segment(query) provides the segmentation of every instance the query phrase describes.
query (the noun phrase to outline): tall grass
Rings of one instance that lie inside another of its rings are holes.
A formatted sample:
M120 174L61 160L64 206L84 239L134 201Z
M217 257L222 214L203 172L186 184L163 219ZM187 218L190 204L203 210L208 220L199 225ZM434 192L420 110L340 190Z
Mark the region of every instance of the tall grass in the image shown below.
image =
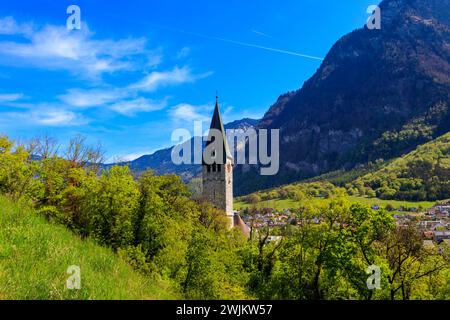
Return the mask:
M40 300L55 299L98 299L102 300L119 299L171 299L178 298L167 282L140 275L109 249L98 245L92 239L82 240L64 227L50 224L43 218L37 215L31 210L13 203L4 197L0 195L0 299L36 299ZM78 265L81 270L81 290L70 290L66 288L66 280L71 276L65 272L70 265Z

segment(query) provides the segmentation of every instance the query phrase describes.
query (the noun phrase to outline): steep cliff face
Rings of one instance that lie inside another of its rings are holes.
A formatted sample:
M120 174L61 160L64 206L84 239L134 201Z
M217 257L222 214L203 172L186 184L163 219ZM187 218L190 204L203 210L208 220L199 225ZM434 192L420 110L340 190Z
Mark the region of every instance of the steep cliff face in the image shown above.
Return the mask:
M381 3L382 25L380 30L359 29L343 37L332 47L318 71L298 91L284 95L271 107L259 124L259 128L279 128L281 132L280 156L281 170L277 178L261 178L258 187L267 187L274 183L281 183L372 160L379 158L387 159L409 152L418 145L450 130L450 119L448 111L450 96L450 0L386 0ZM240 193L248 191L236 186Z

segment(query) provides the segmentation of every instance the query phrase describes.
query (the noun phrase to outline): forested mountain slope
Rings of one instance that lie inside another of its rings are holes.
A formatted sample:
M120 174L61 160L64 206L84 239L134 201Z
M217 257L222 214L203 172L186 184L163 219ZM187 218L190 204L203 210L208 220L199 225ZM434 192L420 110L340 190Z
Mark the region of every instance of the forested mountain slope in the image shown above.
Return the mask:
M393 161L383 168L374 172L363 176L352 183L354 187L362 187L374 190L377 196L383 199L414 200L437 200L450 198L450 133L448 133L433 141L420 146L412 152Z

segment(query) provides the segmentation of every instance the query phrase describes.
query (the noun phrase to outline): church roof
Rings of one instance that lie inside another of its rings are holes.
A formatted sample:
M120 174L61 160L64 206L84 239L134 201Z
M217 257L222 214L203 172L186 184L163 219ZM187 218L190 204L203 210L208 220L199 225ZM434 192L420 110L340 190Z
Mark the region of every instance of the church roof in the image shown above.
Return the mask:
M222 156L223 154L223 159L217 159L216 162L218 164L225 164L229 158L231 161L233 158L229 148L227 139L226 134L222 120L218 101L218 99L216 96L216 103L211 123L210 130L213 129L219 130L221 132L223 144L223 149ZM208 136L208 139L206 143L206 147L213 143L212 137L210 132Z
M234 217L234 227L236 227L241 230L243 234L247 237L250 237L250 229L245 223L242 219L239 214L235 214Z

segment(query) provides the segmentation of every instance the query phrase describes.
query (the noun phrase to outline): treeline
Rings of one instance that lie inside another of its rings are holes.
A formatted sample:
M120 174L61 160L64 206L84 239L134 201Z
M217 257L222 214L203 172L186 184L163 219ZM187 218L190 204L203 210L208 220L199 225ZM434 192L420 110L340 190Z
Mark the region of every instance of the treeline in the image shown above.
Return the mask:
M237 201L243 201L250 204L257 204L262 201L279 200L286 200L288 199L297 201L302 200L306 196L313 198L327 198L337 193L339 189L336 186L329 182L311 182L307 183L301 183L291 184L268 190L256 192L245 196L239 197Z
M390 163L381 169L363 176L350 183L346 184L349 194L365 195L388 200L397 200L420 201L426 200L430 201L446 199L450 198L450 132L440 138L418 147L416 150Z
M133 267L149 277L160 277L171 282L179 293L189 299L450 299L450 272L447 246L425 249L419 231L413 226L397 228L390 215L383 211L373 211L362 205L350 204L340 189L314 184L303 190L295 190L294 197L302 205L292 212L296 222L277 230L278 240L269 242L274 230L269 226L252 230L251 239L245 238L239 230L227 230L223 212L200 200L193 200L187 188L178 177L173 175L156 176L149 170L136 179L127 167L114 167L108 170L101 170L99 164L102 157L99 149L87 147L81 137L73 139L64 153L50 139L40 139L26 146L15 144L3 136L0 140L0 192L20 202L27 202L50 221L65 225L82 237L90 237L111 248ZM381 290L368 290L366 268L374 264L381 268ZM319 203L310 200L317 196L327 197L330 201ZM256 214L256 209L250 209L249 214Z

